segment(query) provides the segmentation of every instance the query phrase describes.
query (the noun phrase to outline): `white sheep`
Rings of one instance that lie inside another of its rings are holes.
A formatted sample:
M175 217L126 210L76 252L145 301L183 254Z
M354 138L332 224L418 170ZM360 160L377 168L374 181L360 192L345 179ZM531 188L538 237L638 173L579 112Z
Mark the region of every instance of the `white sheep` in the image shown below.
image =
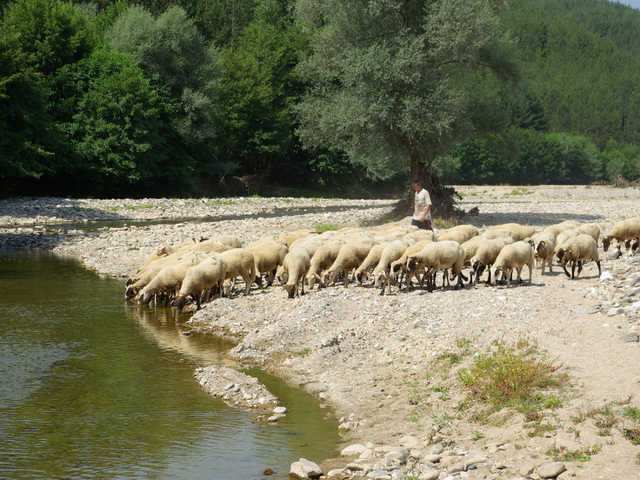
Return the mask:
M496 225L489 228L489 230L500 229L507 229L513 232L512 238L517 242L533 236L536 232L534 227L530 226L526 226L516 223L505 223L507 224Z
M562 222L562 223L551 225L545 228L544 231L553 235L556 239L563 231L568 230L572 230L576 228L576 225L568 222ZM558 245L557 241L555 245Z
M242 244L238 237L231 235L220 235L212 238L212 240L219 242L232 248L241 248Z
M573 229L567 229L558 234L556 238L554 250L555 254L559 252L566 241L579 235L577 231ZM551 232L546 232L549 233Z
M618 241L618 250L620 250L622 243L625 242L626 249L629 250L632 241L640 239L640 217L634 217L629 219L623 220L615 223L612 229L607 233L603 239L603 250L606 252L614 239Z
M407 265L408 279L410 274L414 275L421 269L425 269L425 274L422 279L428 278L428 289L432 291L435 286L435 275L438 269L444 269L443 284L446 277L446 271L451 268L451 278L457 277L456 289L464 286L462 280L468 280L462 273L464 262L465 252L461 245L455 241L439 241L427 244L422 250L407 257ZM421 287L423 286L423 282L421 282ZM407 291L409 286L407 282Z
M468 240L462 244L462 246L465 252L465 261L464 266L470 266L471 264L470 262L472 257L475 255L480 244L490 239L483 235L479 235L481 236L476 236Z
M437 241L455 241L461 244L478 235L478 231L477 228L470 225L460 225L452 228L440 231L437 235Z
M510 286L511 274L514 269L517 271L517 282L522 281L521 276L522 269L526 265L529 270L529 283L531 283L533 266L533 249L529 242L523 241L519 241L505 246L501 251L493 265L495 269L494 272L494 282L498 277L498 273L502 272L503 276L507 281L507 286Z
M246 286L245 291L245 295L249 295L252 283L255 281L256 274L254 258L251 252L242 248L235 248L222 253L218 256L225 261L227 266L223 288L223 292L226 296L230 296L232 289L237 277L241 276L245 282Z
M492 239L487 239L479 245L474 256L470 260L470 264L472 268L471 281L472 283L474 280L474 273L475 275L475 283L478 282L485 268L490 267L486 270L488 271L487 283L491 284L491 266L493 265L502 249L507 245L514 243L513 239L509 236Z
M337 257L341 248L346 243L340 240L332 240L318 248L312 257L309 271L306 278L306 282L309 290L313 290L316 280L320 280L325 270L329 268L333 264Z
M551 232L540 232L533 235L530 240L530 244L533 246L534 256L534 260L541 260L541 274L544 274L545 269L545 265L548 265L549 272L552 272L553 257L555 252L556 239Z
M392 262L390 266L390 283L400 286L402 282L402 275L406 273L406 265L408 256L409 256L422 250L427 244L432 243L432 240L421 240L408 247L403 254L398 260ZM414 275L411 275L407 282L409 286Z
M227 266L225 261L219 257L212 257L190 268L187 272L176 299L176 305L180 313L182 312L190 294L195 301L197 306L196 310L200 310L203 293L207 290L217 288L218 295L221 296L222 292L222 285L226 275ZM204 301L208 301L208 294L207 297Z
M162 268L144 288L140 291L139 298L140 305L147 305L152 298L160 294L166 295L168 299L172 293L179 291L188 270L208 257L204 255L199 255L175 265L169 265Z
M273 281L276 269L283 264L284 259L288 251L287 247L269 238L255 242L246 245L245 249L249 251L253 254L256 273L256 283L261 287L261 274L267 273L267 286L271 285Z
M295 247L288 252L284 260L283 267L288 278L286 285L283 288L288 292L288 298L292 298L304 294L304 281L310 267L310 259L308 251L304 248L300 247Z
M591 235L581 234L566 241L558 252L558 259L567 277L575 278L575 271L576 263L578 266L578 276L581 272L583 262L587 260L594 260L598 266L599 276L601 273L601 265L600 263L597 244ZM572 266L571 275L567 272L566 265L571 260Z
M408 239L412 239L417 242L425 240L432 241L436 241L436 234L431 230L420 229L407 234L402 238Z
M324 245L324 241L316 235L311 235L309 236L295 240L291 245L290 249L300 246L306 249L311 259L318 248Z
M374 282L374 288L381 288L381 295L385 293L385 288L389 283L391 275L390 271L392 262L397 261L405 252L409 246L406 241L401 240L397 240L390 243L384 247L380 259L373 272Z
M575 228L575 231L581 234L587 234L591 236L595 241L598 245L600 234L600 228L596 224L590 223L592 224L583 224Z
M362 263L367 256L374 244L373 240L363 236L360 240L347 242L341 248L335 261L324 273L322 277L322 281L325 286L330 286L341 272L344 274L344 286L348 288L349 278L348 271L357 269Z
M374 245L369 252L367 256L360 266L356 269L355 274L356 281L358 286L362 286L363 282L367 279L370 272L377 266L380 261L384 249L388 242L385 243Z
M515 240L516 235L514 231L510 229L506 228L490 228L481 234L481 237L488 238L486 239L491 239L503 237L510 237Z

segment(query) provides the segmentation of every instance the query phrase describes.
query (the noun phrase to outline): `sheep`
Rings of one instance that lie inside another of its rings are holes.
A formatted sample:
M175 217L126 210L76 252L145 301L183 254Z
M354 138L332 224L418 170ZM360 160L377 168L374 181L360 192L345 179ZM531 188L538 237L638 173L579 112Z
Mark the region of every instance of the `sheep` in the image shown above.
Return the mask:
M598 226L594 224L583 224L575 228L575 231L581 234L587 234L591 236L596 241L596 245L599 242L600 230Z
M452 240L462 244L478 234L477 228L469 225L462 225L448 229L440 231L437 235L437 242Z
M402 256L397 260L392 262L390 266L390 282L399 285L402 283L402 274L406 273L406 269L407 257L422 250L427 244L432 243L430 240L423 240L415 243L407 248ZM407 284L410 284L413 274L409 279Z
M578 232L572 229L568 229L563 231L557 236L554 249L554 253L557 255L566 241L571 238L577 237Z
M249 244L244 248L254 255L254 262L256 273L256 282L259 287L261 286L261 274L267 273L267 286L271 285L273 281L276 269L283 264L284 259L288 251L287 247L271 239L266 239Z
M190 268L187 272L176 299L176 305L179 313L182 313L188 297L190 295L196 300L196 310L200 310L201 306L201 299L204 291L216 287L220 297L222 292L222 284L226 275L227 266L225 261L219 257L212 257Z
M496 260L500 252L506 245L514 243L513 239L510 237L502 237L494 239L487 239L479 245L474 256L470 260L472 271L470 282L474 280L473 274L475 273L475 282L478 282L485 268L489 266L488 271L487 283L491 284L491 267Z
M516 235L513 230L506 228L491 228L482 233L481 236L488 239L491 239L503 237L509 237L514 238Z
M381 288L381 295L384 295L385 287L389 284L391 263L399 259L408 248L406 241L398 240L385 246L383 250L379 261L373 272L374 282L374 288Z
M552 233L546 232L539 232L532 236L529 243L533 246L534 252L534 259L541 260L541 273L543 276L545 269L545 264L547 264L551 274L552 270L553 257L555 252L555 244L556 240Z
M629 219L623 220L615 223L612 229L607 233L603 239L603 248L606 253L613 239L617 240L618 244L618 251L620 249L622 242L625 242L626 248L628 250L632 240L638 241L640 235L640 217L634 217Z
M308 236L315 232L311 231L313 230L303 229L291 233L279 235L279 238L286 242L288 249L294 241Z
M545 228L544 231L553 235L557 239L560 233L566 230L572 230L576 228L576 226L567 222L563 222L563 223L551 225ZM556 241L556 245L558 244Z
M182 262L199 256L201 257L207 254L206 252L187 251L181 250L165 257L160 258L148 264L146 268L140 271L133 277L128 280L125 292L125 299L128 300L138 295L145 286L149 284L158 273L164 268L171 265L176 265Z
M322 277L323 284L327 286L333 283L340 272L344 273L344 287L348 287L349 280L348 275L348 271L357 269L362 263L375 243L364 236L361 240L357 241L347 242L342 246L336 259L329 269L325 271Z
M219 242L232 248L241 248L242 244L238 237L231 235L222 235L211 238L213 240Z
M462 246L465 252L465 259L464 266L471 266L470 259L475 255L480 244L488 240L488 238L482 235L480 236L476 236L467 241L462 244Z
M522 281L521 276L522 268L526 265L529 270L529 283L531 283L533 262L533 249L529 242L519 241L505 246L500 252L494 263L494 282L498 277L498 273L503 272L503 278L507 278L507 286L510 286L511 274L514 268L517 272L517 282Z
M455 241L439 241L427 244L422 250L407 257L407 270L408 274L415 275L420 269L425 268L425 274L423 278L430 278L435 275L438 269L444 269L443 285L446 275L446 270L451 269L451 278L457 275L457 281L456 288L463 288L463 280L467 281L467 277L462 274L465 254L461 245ZM433 290L435 282L429 281L429 291ZM407 291L409 286L407 282Z
M536 232L534 227L528 226L524 226L517 223L508 223L506 224L496 225L489 228L489 230L500 229L510 229L513 233L512 237L516 243L517 242L533 236Z
M225 261L227 265L227 270L225 276L225 281L223 285L223 291L226 296L230 296L231 290L235 281L238 276L242 276L246 284L245 295L249 295L252 283L255 281L256 272L253 254L248 250L241 248L235 248L222 253L218 256Z
M204 255L199 255L175 265L170 265L163 267L145 287L140 291L139 298L140 305L146 305L150 302L151 298L159 294L170 295L173 291L177 292L180 288L188 270L199 263L204 259Z
M341 248L344 244L344 242L340 240L333 240L318 248L313 256L312 255L310 268L306 278L309 290L313 290L316 280L321 280L321 276L333 263L336 259Z
M316 250L321 246L325 244L322 239L318 238L318 236L309 236L299 239L295 240L291 245L290 249L300 246L305 248L309 254L310 258L314 255Z
M368 277L370 271L374 269L378 264L382 256L383 251L385 247L388 243L374 245L369 252L367 256L360 266L356 269L355 276L358 286L362 286L363 281Z
M573 238L568 239L563 245L558 254L558 259L567 277L575 278L575 266L578 265L578 271L577 275L579 275L582 269L582 265L585 260L594 260L598 267L599 276L601 273L601 266L598 253L598 247L596 241L589 235L585 234L581 234ZM566 265L570 260L572 263L571 275L567 272Z
M283 263L283 267L288 277L288 281L284 287L288 294L288 298L292 298L304 294L304 281L310 267L310 259L308 251L305 248L297 247L290 250L286 256Z
M402 238L407 239L412 239L418 242L423 240L436 241L436 235L432 230L419 229L419 230L408 233Z

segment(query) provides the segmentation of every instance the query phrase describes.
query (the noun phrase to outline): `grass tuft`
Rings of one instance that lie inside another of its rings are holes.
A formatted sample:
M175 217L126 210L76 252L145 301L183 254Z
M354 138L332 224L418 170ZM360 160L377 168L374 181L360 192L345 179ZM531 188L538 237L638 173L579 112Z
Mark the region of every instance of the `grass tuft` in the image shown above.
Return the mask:
M481 354L475 357L474 363L471 367L458 372L459 377L472 399L489 405L497 411L504 407L512 406L516 407L521 406L526 410L531 408L531 404L559 406L559 399L538 394L538 390L551 387L559 387L568 380L568 374L558 372L563 366L537 352L535 343L525 339L521 339L514 345L509 345L503 342L495 342L494 351L488 354Z

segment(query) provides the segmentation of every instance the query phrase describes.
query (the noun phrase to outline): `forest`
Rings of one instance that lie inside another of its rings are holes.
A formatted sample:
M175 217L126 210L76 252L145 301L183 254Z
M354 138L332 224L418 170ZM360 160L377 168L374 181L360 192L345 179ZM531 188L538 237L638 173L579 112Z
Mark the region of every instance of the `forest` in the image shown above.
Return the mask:
M89 2L54 0L0 0L0 196L150 197L167 196L284 195L367 197L397 195L414 178L437 178L441 184L630 184L640 177L640 10L603 0L176 0L173 4L156 0L94 0Z

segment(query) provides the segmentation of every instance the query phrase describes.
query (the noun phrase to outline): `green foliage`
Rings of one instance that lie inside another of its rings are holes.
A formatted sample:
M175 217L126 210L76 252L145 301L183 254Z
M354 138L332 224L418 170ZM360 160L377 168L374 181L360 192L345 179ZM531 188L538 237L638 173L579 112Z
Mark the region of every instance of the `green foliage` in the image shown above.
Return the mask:
M40 84L38 75L29 67L27 55L14 49L6 37L0 37L0 132L0 177L11 181L27 177L38 178L54 168L51 154L46 145L50 143L49 120L46 110L46 95Z
M106 34L110 46L116 50L130 54L138 63L148 77L160 84L169 86L171 97L179 102L180 108L174 120L174 126L186 144L192 146L214 136L211 114L220 70L218 54L215 48L207 48L193 21L188 18L186 13L181 7L171 7L157 18L142 7L132 6L121 14Z
M488 2L447 0L428 2L337 0L298 0L298 12L312 33L313 53L301 62L300 71L312 85L296 109L302 124L298 131L306 147L336 146L345 151L353 163L364 166L372 178L388 178L410 166L415 173L420 163L428 165L455 140L472 128L473 99L463 87L470 73L478 69L501 72L507 78L514 70L506 55L508 43Z
M57 80L57 88L68 98L73 99L57 111L61 130L65 135L66 161L60 164L58 175L72 176L78 183L70 187L75 195L95 192L101 195L114 194L139 196L152 192L157 184L170 179L170 188L164 187L164 191L179 192L181 187L192 179L193 167L188 157L173 152L167 140L171 134L164 129L168 123L162 118L171 116L176 109L174 103L145 77L142 71L127 55L101 48L84 60L60 70Z
M561 366L537 353L535 344L524 339L512 346L501 342L495 343L495 352L476 356L471 367L460 371L458 375L463 384L467 389L471 398L489 405L497 410L505 406L511 406L517 403L525 405L534 400L538 389L562 385L567 379L566 374L557 374Z
M18 0L10 5L3 17L2 34L10 36L16 49L29 55L29 63L32 68L47 75L56 72L60 67L77 62L90 53L96 44L97 40L88 28L86 19L72 4L58 0Z

